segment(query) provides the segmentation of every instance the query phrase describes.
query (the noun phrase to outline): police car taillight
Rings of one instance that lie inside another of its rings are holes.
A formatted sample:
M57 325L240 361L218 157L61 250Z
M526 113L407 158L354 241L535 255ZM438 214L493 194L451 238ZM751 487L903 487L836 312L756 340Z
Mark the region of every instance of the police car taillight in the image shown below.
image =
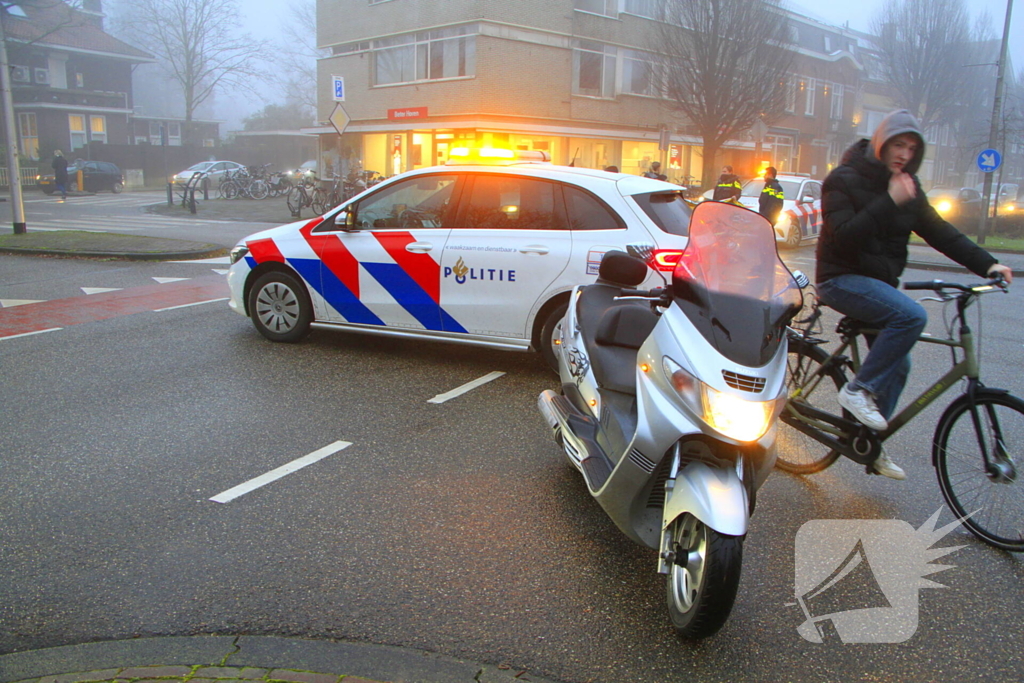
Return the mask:
M650 258L650 266L655 268L660 271L673 272L683 254L683 250L656 249L652 251Z

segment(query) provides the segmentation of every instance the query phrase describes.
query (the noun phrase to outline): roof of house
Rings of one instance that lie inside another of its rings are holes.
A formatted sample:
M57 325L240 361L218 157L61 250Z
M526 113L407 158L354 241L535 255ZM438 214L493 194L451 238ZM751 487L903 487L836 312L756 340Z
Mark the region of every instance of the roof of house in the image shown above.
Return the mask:
M108 34L88 16L61 2L48 5L29 3L19 5L25 17L9 12L4 18L4 31L8 40L64 49L75 52L97 53L129 59L135 62L155 61L153 55L132 46Z

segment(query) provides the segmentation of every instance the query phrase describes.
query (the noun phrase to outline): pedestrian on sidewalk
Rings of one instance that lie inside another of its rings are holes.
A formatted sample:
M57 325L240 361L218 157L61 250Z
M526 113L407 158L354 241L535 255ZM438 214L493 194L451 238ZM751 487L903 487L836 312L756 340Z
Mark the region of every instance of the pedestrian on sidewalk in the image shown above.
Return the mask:
M837 401L860 422L875 431L886 430L910 371L910 352L928 321L924 307L896 288L907 262L910 233L916 233L932 247L980 276L1001 277L1009 284L1013 271L941 218L928 201L915 174L925 157L925 142L917 120L905 109L887 114L870 139L862 139L846 151L839 165L824 180L822 204L823 225L817 248L816 280L819 299L839 312L862 321L881 331L869 343L870 349L857 375L840 390ZM905 473L883 451L874 464L874 472L895 479L905 479Z
M56 188L60 190L62 196L62 200L66 200L67 195L68 175L68 164L62 153L59 149L54 151L54 157L51 165L54 171Z

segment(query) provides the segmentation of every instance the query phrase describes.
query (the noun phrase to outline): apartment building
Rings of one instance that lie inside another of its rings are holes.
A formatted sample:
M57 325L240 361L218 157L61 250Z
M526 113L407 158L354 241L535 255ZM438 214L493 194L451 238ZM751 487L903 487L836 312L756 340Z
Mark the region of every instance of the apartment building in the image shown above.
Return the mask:
M10 67L10 79L20 153L31 159L49 158L55 148L70 153L92 142L127 145L131 138L130 119L133 111L131 75L133 65L153 61L152 56L109 35L103 29L103 14L100 0L85 0L79 10L62 3L6 3L4 24Z
M319 120L327 122L334 108L332 76L344 78L344 109L350 121L342 137L328 124L308 131L319 135L322 161L344 165L353 162L387 175L444 162L451 147L464 145L496 145L549 152L555 162L597 168L614 165L627 173L641 173L658 159L674 181L701 176L704 162L700 139L689 124L670 111L662 97L649 44L664 3L657 0L521 0L514 3L489 0L317 0L318 44L332 53L318 62ZM853 115L859 99L860 65L854 53L855 41L842 30L792 15L796 56L786 115L766 128L727 143L716 160L749 175L770 164L786 171L822 176L835 164L854 134ZM658 146L668 136L668 147Z

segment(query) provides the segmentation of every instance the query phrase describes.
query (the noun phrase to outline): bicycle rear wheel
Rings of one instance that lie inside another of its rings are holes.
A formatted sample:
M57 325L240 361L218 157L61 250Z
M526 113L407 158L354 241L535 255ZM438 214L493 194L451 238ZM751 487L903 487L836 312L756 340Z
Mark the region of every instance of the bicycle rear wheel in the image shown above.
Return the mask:
M986 543L1008 551L1024 553L1024 402L1012 395L992 392L977 396L974 403L978 420L976 426L969 399L966 395L954 402L943 415L936 429L933 447L933 461L944 498L954 514L963 519L963 525ZM981 450L982 442L988 452L989 466L987 472Z
M836 399L838 391L846 382L846 376L838 365L824 366L830 355L819 347L799 340L790 340L787 362L787 394L790 403L783 410L783 415L792 410L792 404L801 403L835 415L845 414ZM834 463L840 454L793 427L780 420L776 442L777 457L776 466L784 471L796 474L809 474L819 472Z

